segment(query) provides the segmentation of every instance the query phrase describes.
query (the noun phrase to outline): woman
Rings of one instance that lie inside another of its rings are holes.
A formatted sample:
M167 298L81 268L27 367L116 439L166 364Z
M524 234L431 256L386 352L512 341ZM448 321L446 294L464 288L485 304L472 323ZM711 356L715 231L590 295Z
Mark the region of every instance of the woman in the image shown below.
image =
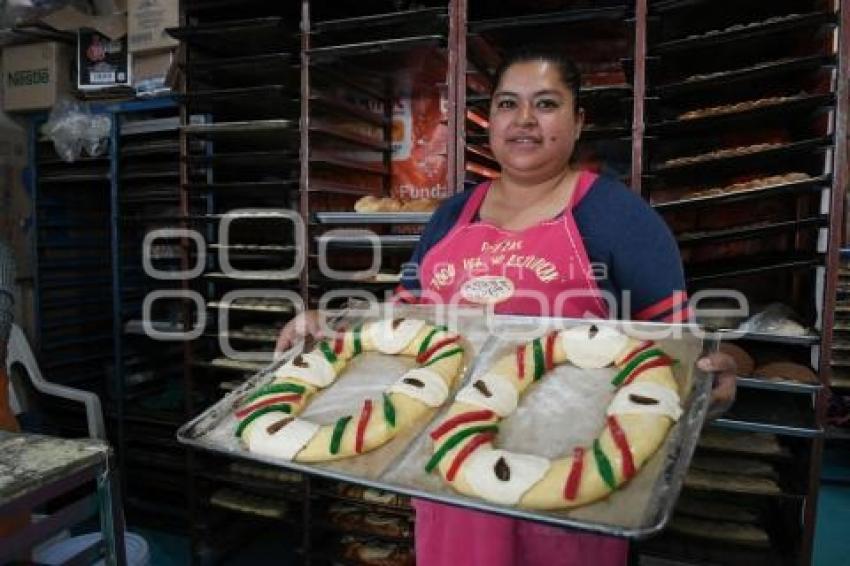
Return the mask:
M618 298L617 313L624 318L674 322L689 319L682 266L676 243L662 219L646 203L619 182L575 168L570 160L582 130L584 115L578 104L580 77L574 65L559 53L545 49L525 49L508 57L497 74L490 109L490 146L502 170L501 178L450 198L434 213L412 258L419 272L404 277L400 297L428 302L492 303L498 312L577 317L608 317L610 304L602 295ZM627 562L628 544L624 540L572 532L508 518L420 501L416 505L416 550L418 563L430 566L468 564L621 565ZM699 361L703 370L719 372L714 404L728 406L734 395L734 363L728 356L716 355ZM276 349L286 349L299 332L318 332L318 319L313 312L284 327Z

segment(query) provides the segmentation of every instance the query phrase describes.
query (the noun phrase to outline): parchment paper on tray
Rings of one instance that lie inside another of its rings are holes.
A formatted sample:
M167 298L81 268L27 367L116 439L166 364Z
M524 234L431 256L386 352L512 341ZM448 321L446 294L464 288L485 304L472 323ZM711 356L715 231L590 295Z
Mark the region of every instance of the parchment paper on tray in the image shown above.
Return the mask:
M707 405L710 382L708 376L696 374L694 363L703 350L702 340L687 333L680 340L656 340L664 351L680 362L672 369L679 386L685 412L654 456L650 458L631 481L604 500L570 510L558 511L532 511L503 506L464 496L454 491L442 481L438 473L426 474L423 468L432 454L432 445L427 433L437 424L432 424L404 456L380 479L387 485L420 490L420 496L459 505L619 536L640 537L661 529L672 511L699 434ZM605 425L605 411L614 394L610 384L616 369L582 370L566 364L553 369L523 397L516 412L501 422L497 446L511 451L537 455L552 459L568 454L576 446L591 444ZM534 332L522 332L527 322L518 317L515 326L503 318L507 325L499 328L477 361L469 379L476 379L503 356L515 351L515 347L547 332L538 324ZM664 327L636 325L636 329L660 331ZM572 324L558 324L549 328L565 328ZM627 331L634 336L642 339L641 332Z
M616 536L639 538L661 530L671 514L697 441L708 404L711 387L710 377L695 368L695 360L704 352L717 346L690 333L686 327L655 324L593 321L600 325L611 325L632 336L657 340L662 349L680 362L672 369L679 384L684 413L657 452L630 482L605 500L569 511L555 512L522 510L463 496L444 484L438 474L427 474L424 468L433 448L427 434L451 403L433 411L406 434L400 435L380 449L352 458L321 464L303 464L259 456L243 449L234 435L236 421L232 414L234 400L273 379L274 366L258 375L179 430L178 439L194 446L333 478L467 507ZM604 426L605 410L613 395L610 384L614 369L580 370L565 364L548 373L523 399L517 411L502 423L497 446L556 459L580 444L588 445ZM481 309L458 309L450 313L456 321L450 324L466 339L466 371L456 389L486 371L494 362L517 346L554 328L566 328L586 321L563 319L535 319L500 315L486 320ZM375 397L415 362L405 357L366 353L353 361L332 387L317 395L301 416L326 424L342 415L356 413L365 398ZM439 324L445 323L444 307L397 307L392 316L416 317ZM352 313L342 322L347 325L364 320L364 316ZM679 332L674 339L658 338L673 328ZM381 318L374 313L366 318Z
M406 356L395 356L374 352L364 352L350 362L332 386L318 393L299 416L321 425L333 423L341 416L358 413L366 398L380 398L381 393L408 370L416 365L415 360ZM449 393L452 398L464 379L468 369L483 347L488 335L480 309L460 309L443 316L447 312L416 306L396 305L390 311L368 312L352 310L337 322L348 327L362 321L379 319L384 316L418 318L436 324L445 324L462 335L464 347L464 362L454 389ZM287 357L252 378L242 387L225 397L204 415L214 416L202 424L197 418L198 426L186 432L197 442L214 445L216 449L279 465L292 465L289 461L260 457L247 451L234 434L238 422L232 411L236 401L274 379L274 370L299 351L292 350ZM438 413L438 409L431 409L423 417L382 447L358 456L307 466L312 470L323 469L367 479L377 479L398 456L407 449L413 440Z

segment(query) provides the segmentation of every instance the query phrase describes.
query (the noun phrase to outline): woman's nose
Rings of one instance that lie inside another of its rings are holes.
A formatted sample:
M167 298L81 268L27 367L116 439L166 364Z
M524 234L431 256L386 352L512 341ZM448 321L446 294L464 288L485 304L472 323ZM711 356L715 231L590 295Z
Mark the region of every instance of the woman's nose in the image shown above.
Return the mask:
M530 125L536 123L536 116L534 113L534 109L532 104L528 103L520 103L516 116L516 120L519 125Z

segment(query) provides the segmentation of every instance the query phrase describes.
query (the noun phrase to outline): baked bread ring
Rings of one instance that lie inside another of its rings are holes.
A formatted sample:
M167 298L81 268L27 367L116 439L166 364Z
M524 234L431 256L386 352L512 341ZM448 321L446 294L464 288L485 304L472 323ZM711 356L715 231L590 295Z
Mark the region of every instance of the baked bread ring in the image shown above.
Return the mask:
M430 433L433 443L433 454L426 466L428 472L437 469L445 481L460 493L496 503L535 509L553 509L577 507L605 497L629 480L662 443L673 422L681 415L679 396L671 368L674 361L650 341L643 342L626 336L611 328L592 325L582 325L541 337L518 347L515 353L504 357L485 373L460 390L444 418ZM582 368L615 367L619 370L612 382L617 391L607 410L606 426L590 447L576 447L570 455L554 460L533 455L508 452L494 447L500 421L514 412L522 396L530 386L557 365L565 363Z
M235 431L249 451L275 457L302 462L330 461L357 455L375 449L389 441L428 411L445 403L463 365L463 349L459 335L417 319L397 319L368 322L356 328L338 333L333 340L321 341L312 351L296 356L276 371L274 380L239 403L235 413L239 422ZM366 399L358 415L344 416L332 424L321 425L296 417L309 403L315 393L332 385L351 359L365 351L377 351L387 354L415 357L420 366L408 371L385 391L380 400Z

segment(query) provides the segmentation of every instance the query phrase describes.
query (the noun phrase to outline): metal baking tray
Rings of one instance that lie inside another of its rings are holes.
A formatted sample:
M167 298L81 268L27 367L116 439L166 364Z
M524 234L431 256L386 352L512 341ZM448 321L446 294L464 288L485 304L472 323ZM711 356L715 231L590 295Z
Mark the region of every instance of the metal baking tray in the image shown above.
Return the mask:
M761 256L748 256L731 259L716 260L711 262L685 265L686 279L689 283L703 282L712 280L763 274L770 271L810 269L824 263L823 257L816 253L803 253L793 254L789 253L781 254L772 254Z
M782 160L818 150L824 150L832 145L832 136L820 137L791 142L744 153L719 156L701 155L690 155L686 157L702 158L698 161L668 164L661 162L650 166L651 175L659 175L686 172L693 174L697 171L733 165L746 164L750 166L774 160Z
M671 210L694 206L703 206L712 205L723 202L729 202L770 197L775 197L786 194L796 194L819 191L829 187L831 180L831 175L825 175L819 177L775 185L771 185L747 190L711 195L700 196L670 201L656 202L651 201L652 206L657 210Z
M716 349L717 343L712 337L700 338L687 326L650 323L622 323L614 321L593 321L601 325L611 325L637 337L658 337L661 332L680 331L675 339L659 340L661 347L680 362L673 367L683 392L685 413L668 435L664 443L632 481L605 500L569 511L554 512L532 511L498 505L459 495L443 484L439 477L425 474L422 465L431 453L427 433L450 405L437 409L408 433L379 449L356 458L318 464L301 464L253 454L244 450L233 434L235 420L232 414L234 403L246 394L272 380L274 372L285 360L280 360L261 371L179 430L177 436L180 442L201 449L412 496L549 524L621 537L642 538L661 531L670 517L698 439L710 398L711 378L693 365L698 356ZM571 319L489 315L479 308L436 307L395 305L391 316L410 316L443 323L448 319L467 341L467 362L463 378L463 384L483 372L507 349L549 330L587 322ZM336 385L318 396L302 415L324 423L355 410L363 396L375 394L397 378L411 362L402 358L368 354L352 363ZM570 393L577 402L572 408L596 412L600 427L609 398L598 392L588 396L579 389ZM610 375L595 375L562 365L550 374L581 372L584 379L565 382L585 384L596 377L596 389L607 388ZM336 322L348 325L380 315L363 316L354 311L344 311ZM506 442L523 442L523 434L536 437L541 429L532 427L523 432L521 425ZM575 418L576 429L593 439L599 430ZM344 398L349 405L328 411L327 407ZM362 395L351 395L352 386L359 378ZM541 391L531 391L526 398L526 405L534 394ZM594 399L599 407L591 406L587 399ZM555 419L559 415L548 414L544 418ZM502 426L510 426L515 414ZM301 348L288 351L288 358ZM337 387L349 390L333 392ZM544 430L561 430L550 426ZM607 369L592 372L613 372Z
M657 54L674 52L707 47L732 41L748 40L757 37L778 34L806 27L816 26L835 22L835 14L828 12L811 12L799 14L791 14L784 16L777 16L767 20L732 26L723 29L713 30L687 37L668 40L651 47L652 51Z
M430 219L433 213L405 212L380 212L370 213L348 212L317 212L315 215L317 221L321 224L422 224L427 223Z
M762 80L780 74L790 73L819 67L834 64L835 58L830 55L813 55L796 58L787 58L755 64L748 67L715 73L695 75L673 82L660 85L651 90L655 93L663 96L690 92L708 87L713 88L719 86L732 84L744 81Z
M797 116L804 112L809 112L826 107L834 102L834 96L830 93L824 94L801 94L783 101L758 107L684 120L666 116L663 110L659 111L658 115L650 120L647 130L649 134L678 134L683 135L700 131L710 131L722 126L736 125L743 126L742 122L759 121L770 119L780 120L785 125L792 115ZM675 112L679 115L697 108L683 108ZM716 106L720 104L705 103L704 107Z
M711 242L720 242L754 238L764 238L771 237L778 233L789 233L804 229L815 229L828 225L828 216L817 216L814 217L780 221L764 222L715 230L704 230L687 233L677 234L676 239L680 245L701 245Z

